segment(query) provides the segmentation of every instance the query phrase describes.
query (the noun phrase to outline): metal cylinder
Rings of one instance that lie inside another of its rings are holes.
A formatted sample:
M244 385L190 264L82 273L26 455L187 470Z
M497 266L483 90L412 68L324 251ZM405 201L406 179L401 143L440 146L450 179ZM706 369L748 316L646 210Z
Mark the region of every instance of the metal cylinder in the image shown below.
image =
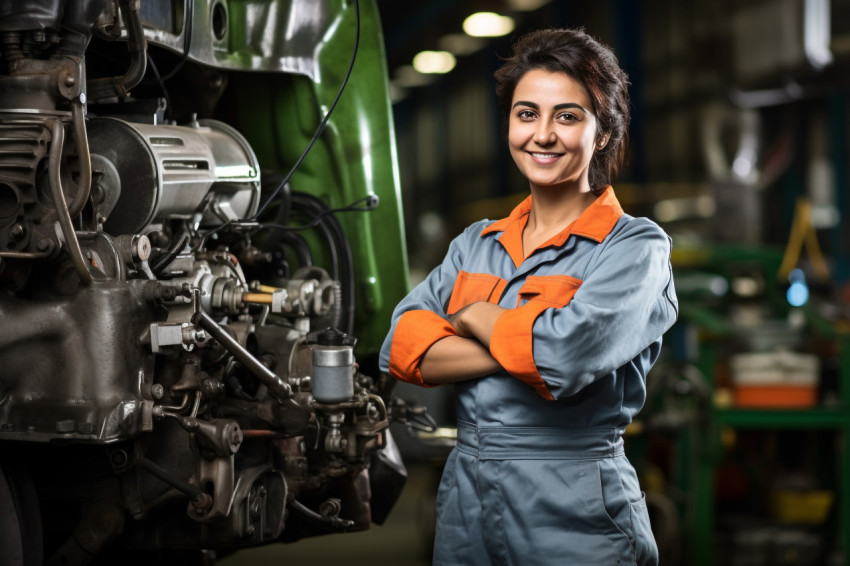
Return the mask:
M353 348L349 346L312 345L313 374L311 379L313 395L318 402L325 403L338 403L351 400L354 392L353 378L354 364Z

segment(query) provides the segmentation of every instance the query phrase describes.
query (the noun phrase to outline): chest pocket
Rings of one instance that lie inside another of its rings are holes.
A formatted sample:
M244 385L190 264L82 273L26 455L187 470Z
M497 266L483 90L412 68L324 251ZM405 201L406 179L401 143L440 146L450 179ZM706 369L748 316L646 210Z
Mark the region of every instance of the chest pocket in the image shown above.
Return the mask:
M452 315L464 307L475 302L483 301L498 304L500 297L506 286L507 281L495 275L483 273L471 273L460 270L454 285L446 314Z
M518 307L530 301L543 302L557 308L567 306L582 283L579 279L563 275L551 275L549 276L529 276L519 291L517 302Z

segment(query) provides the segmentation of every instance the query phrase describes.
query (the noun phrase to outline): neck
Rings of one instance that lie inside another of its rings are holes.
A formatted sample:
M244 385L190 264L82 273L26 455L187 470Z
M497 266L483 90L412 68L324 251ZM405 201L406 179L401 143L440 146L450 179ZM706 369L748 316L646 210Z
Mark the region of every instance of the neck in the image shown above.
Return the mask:
M532 187L532 205L528 221L528 227L536 231L560 231L575 220L592 204L596 197L588 188L582 190L568 191L553 190L549 188L542 189Z

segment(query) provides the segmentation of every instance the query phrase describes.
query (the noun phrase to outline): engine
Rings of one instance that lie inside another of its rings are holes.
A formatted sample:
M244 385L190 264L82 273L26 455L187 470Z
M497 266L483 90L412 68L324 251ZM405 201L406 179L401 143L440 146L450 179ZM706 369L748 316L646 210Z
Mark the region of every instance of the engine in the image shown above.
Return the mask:
M227 121L209 117L222 91L186 88L168 98L157 64L173 63L188 75L226 77L227 65L215 59L215 48L235 42L236 30L221 23L235 9L219 1L140 4L134 0L2 1L0 5L0 452L0 509L0 523L14 526L19 536L5 548L4 564L76 564L144 561L153 552L182 562L204 548L226 552L242 547L360 529L385 519L404 483L405 470L388 429L390 421L428 418L392 396L388 379L356 360L358 321L376 318L355 307L354 264L340 214L370 215L379 198L371 193L337 208L261 164L248 138ZM335 25L334 10L352 10L350 3L279 2L290 27L326 31ZM297 68L305 59L292 56L286 59ZM307 54L316 46L294 46Z

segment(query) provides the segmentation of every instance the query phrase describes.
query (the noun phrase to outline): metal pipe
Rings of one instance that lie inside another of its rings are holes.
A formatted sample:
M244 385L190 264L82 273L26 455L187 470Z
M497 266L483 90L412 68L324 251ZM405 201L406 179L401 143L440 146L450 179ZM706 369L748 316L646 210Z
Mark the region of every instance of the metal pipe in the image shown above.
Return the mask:
M69 213L72 218L78 215L82 210L86 202L90 195L92 178L92 171L91 158L87 136L83 106L82 101L78 98L73 101L71 106L72 110L72 122L76 147L80 164L80 174L77 191L74 200L69 208Z
M83 283L88 284L93 281L93 277L89 270L77 238L62 187L60 171L64 141L64 127L60 119L51 118L46 121L50 126L52 138L49 156L48 171L49 185L63 236L73 263Z
M127 26L127 42L130 55L130 65L126 72L123 76L119 76L95 79L87 83L88 96L93 100L115 96L127 96L132 88L139 84L143 78L146 70L147 62L146 52L147 46L142 23L139 13L139 0L122 0L121 7Z
M292 388L277 375L264 365L246 349L212 318L199 309L192 317L192 322L205 330L238 360L265 385L278 400L289 399L292 395Z
M22 252L4 251L0 251L0 258L13 259L36 259L45 258L49 256L51 252Z

